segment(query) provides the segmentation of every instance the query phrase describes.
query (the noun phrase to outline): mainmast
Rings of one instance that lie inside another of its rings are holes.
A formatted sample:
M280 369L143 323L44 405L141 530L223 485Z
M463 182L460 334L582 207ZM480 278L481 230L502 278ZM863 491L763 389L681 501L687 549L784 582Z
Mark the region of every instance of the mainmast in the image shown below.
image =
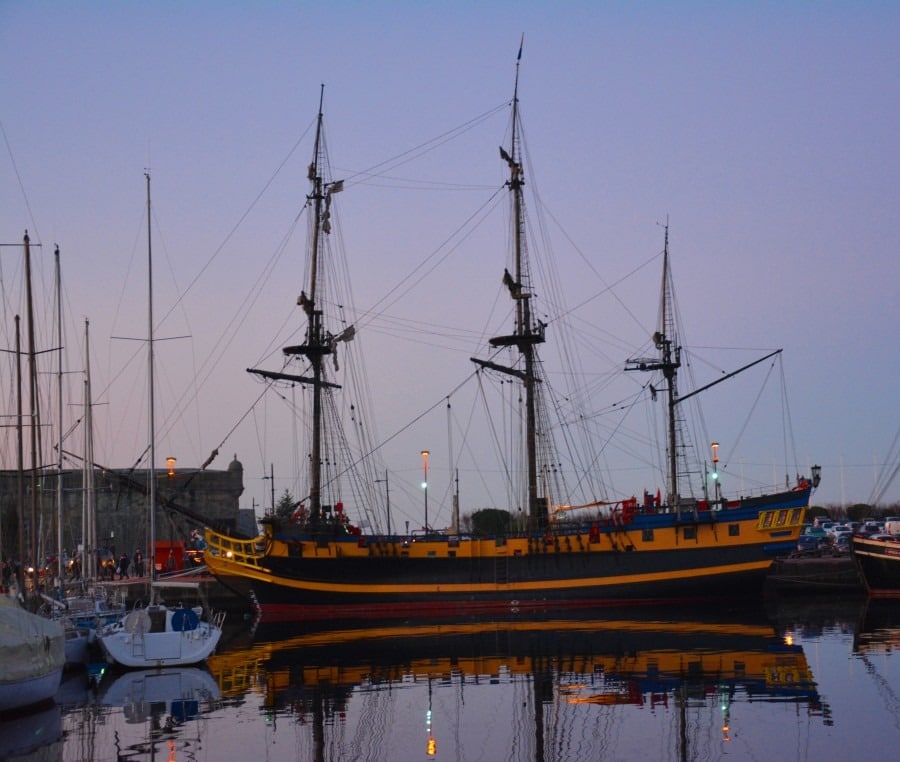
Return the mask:
M544 342L543 324L533 321L530 304L532 295L528 285L529 278L525 240L523 187L525 183L520 155L518 119L518 81L521 52L521 45L517 60L513 102L510 152L500 146L500 156L508 164L510 175L506 185L510 190L513 214L514 274L505 269L503 280L515 304L515 325L513 334L491 338L489 342L492 347L517 347L522 359L523 371L472 358L477 364L519 378L523 383L526 423L527 490L529 518L532 529L541 529L548 524L548 508L546 498L538 496L538 482L536 444L537 430L537 404L536 385L540 380L537 376L537 345Z
M305 341L300 345L283 347L284 356L302 356L308 359L312 373L311 377L253 369L247 370L272 380L286 380L310 385L312 389L312 437L310 457L310 480L309 503L310 521L315 525L321 517L322 497L323 391L324 387L339 388L339 386L324 379L324 358L334 352L335 339L325 329L322 309L317 305L320 289L319 276L320 252L324 234L330 233L330 211L332 194L343 190L343 181L329 182L323 178L325 163L323 129L324 84L321 89L313 160L309 167L308 176L311 186L306 202L314 209L310 224L309 247L310 268L308 292L302 290L297 302L307 315L307 327Z
M679 502L678 485L676 407L679 401L677 390L677 371L680 366L681 347L677 345L674 312L672 304L671 279L669 271L668 238L668 223L665 228L659 328L653 335L653 343L660 354L658 358L642 358L626 361L626 370L654 371L660 370L666 382L667 410L667 505L677 508Z

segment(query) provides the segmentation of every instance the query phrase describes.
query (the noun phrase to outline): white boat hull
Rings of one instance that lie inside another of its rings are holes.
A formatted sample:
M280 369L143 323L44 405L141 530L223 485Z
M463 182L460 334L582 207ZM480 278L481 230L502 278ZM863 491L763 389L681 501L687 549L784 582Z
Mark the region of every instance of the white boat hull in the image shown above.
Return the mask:
M198 620L195 614L191 620L184 616L190 609L167 609L158 606L134 611L120 621L99 632L98 639L107 658L111 663L130 668L138 668L193 665L205 661L214 651L221 636L221 627L217 624ZM164 623L159 621L164 616Z

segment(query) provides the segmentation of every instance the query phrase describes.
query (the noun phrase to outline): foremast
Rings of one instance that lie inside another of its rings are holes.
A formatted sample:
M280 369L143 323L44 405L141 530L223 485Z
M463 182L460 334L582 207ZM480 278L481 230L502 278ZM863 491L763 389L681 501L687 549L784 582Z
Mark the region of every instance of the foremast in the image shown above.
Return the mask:
M537 400L536 387L540 380L537 373L538 364L537 345L544 342L544 325L532 317L531 306L530 274L528 267L525 233L524 206L524 178L519 141L518 106L518 83L521 52L520 46L517 62L512 111L512 121L510 151L500 147L500 156L508 164L509 176L506 185L510 192L513 224L513 273L504 270L503 283L508 289L515 306L515 324L513 334L491 338L488 343L493 347L517 347L522 360L522 369L508 367L471 357L477 364L517 378L522 382L524 393L525 417L525 436L527 467L527 493L529 522L531 530L542 530L549 523L547 499L539 495L536 443L537 437Z
M254 369L247 370L270 380L283 380L310 385L312 393L312 423L310 461L309 522L314 526L320 522L322 509L323 391L326 387L341 388L337 384L327 381L324 374L324 359L334 352L335 338L325 330L322 311L317 302L320 290L319 277L320 252L324 235L330 232L330 210L332 194L342 190L343 181L327 181L323 176L325 164L323 130L324 84L321 88L313 159L308 169L308 179L312 187L305 200L313 212L309 225L309 277L308 290L302 290L297 302L306 314L307 324L304 344L283 347L283 354L287 357L301 356L307 358L312 376L304 376Z
M660 371L666 383L667 415L667 505L678 508L679 502L677 455L678 451L677 426L677 406L679 401L677 387L677 372L681 365L681 348L678 344L675 322L671 281L669 269L668 223L665 227L662 282L660 296L659 324L658 329L653 335L653 342L659 353L658 358L641 358L627 361L625 370Z
M626 361L625 371L660 371L666 383L667 431L667 489L666 504L676 512L680 511L682 497L679 492L679 478L678 459L679 449L685 446L678 434L678 410L680 404L705 391L780 353L781 349L774 350L760 358L718 378L679 397L677 383L677 372L681 365L681 348L677 334L674 304L674 292L669 263L668 238L668 223L665 230L659 328L653 335L653 342L659 353L658 358L637 358ZM817 488L820 478L820 466L814 466L812 472L812 486ZM651 385L650 389L654 400L658 390Z

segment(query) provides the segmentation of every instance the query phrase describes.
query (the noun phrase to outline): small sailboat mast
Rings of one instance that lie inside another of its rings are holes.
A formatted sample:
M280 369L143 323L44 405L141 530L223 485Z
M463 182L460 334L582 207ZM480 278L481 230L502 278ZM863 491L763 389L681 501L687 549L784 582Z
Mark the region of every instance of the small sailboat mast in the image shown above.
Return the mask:
M520 353L523 369L519 370L472 358L479 365L519 378L524 389L528 516L532 529L540 530L548 524L548 503L546 497L538 495L537 450L537 385L540 381L537 374L537 345L544 342L544 325L533 320L524 224L524 177L519 145L518 82L521 51L521 45L517 61L513 101L510 152L500 146L500 156L509 166L509 178L506 183L511 195L514 231L513 274L505 270L502 280L515 304L515 325L513 334L491 338L488 343L493 347L516 347Z
M39 400L37 385L37 371L32 286L30 239L26 230L24 238L25 279L26 283L26 326L28 342L28 356L29 378L31 466L30 471L30 543L29 550L31 563L36 569L40 564L39 559L38 530L39 522L37 501L38 491L37 487L38 455L40 451Z
M63 579L64 572L63 563L63 512L64 504L63 481L63 374L62 318L61 279L61 268L59 247L56 245L54 254L55 260L56 287L57 339L59 343L57 361L57 499L56 503L57 513L56 519L57 535L57 581L60 598L62 598L64 590Z
M94 486L93 421L90 361L89 320L85 319L85 342L84 421L83 498L82 525L82 569L88 579L94 579L96 572L97 558L95 554L97 546L96 525L96 496Z
M150 581L156 581L156 512L157 490L155 467L156 463L155 442L155 392L153 298L152 237L152 219L151 208L150 175L148 170L145 174L146 182L148 262L148 404L149 448L149 493Z

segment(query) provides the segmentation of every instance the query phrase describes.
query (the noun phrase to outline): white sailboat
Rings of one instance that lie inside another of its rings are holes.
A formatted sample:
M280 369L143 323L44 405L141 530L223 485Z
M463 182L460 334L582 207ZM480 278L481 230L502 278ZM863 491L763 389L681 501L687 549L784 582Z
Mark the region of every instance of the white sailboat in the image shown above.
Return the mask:
M204 608L170 608L157 600L162 584L156 581L156 569L153 560L156 543L155 517L157 496L157 489L154 466L155 461L154 340L150 176L146 173L147 195L148 254L148 337L149 407L149 469L150 478L149 495L151 602L146 608L135 609L99 632L98 639L103 650L110 662L129 668L174 666L186 666L202 662L213 653L221 636L224 613L204 617ZM195 588L199 594L199 583L180 583Z

